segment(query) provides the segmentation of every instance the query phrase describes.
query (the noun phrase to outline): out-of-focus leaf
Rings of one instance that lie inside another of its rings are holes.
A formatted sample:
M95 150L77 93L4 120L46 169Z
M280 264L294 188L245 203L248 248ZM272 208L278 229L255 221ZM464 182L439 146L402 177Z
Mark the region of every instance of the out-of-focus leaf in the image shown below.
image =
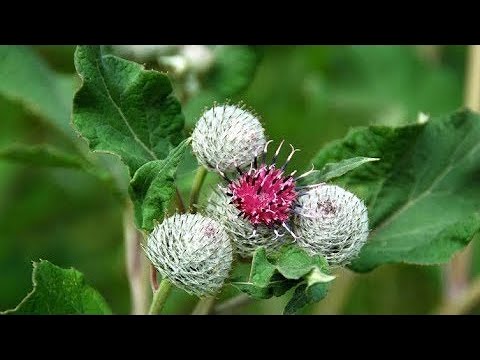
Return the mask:
M85 283L83 274L72 268L68 269L63 269L45 260L42 260L37 263L33 263L33 274L32 279L34 288L22 301L15 309L6 311L5 314L111 314L111 311L105 301L99 293Z
M44 119L50 122L57 128L69 136L74 136L74 132L71 128L70 123L71 104L73 93L73 77L69 75L60 75L51 70L33 50L25 46L8 46L0 46L0 94L12 100L20 102L27 108Z

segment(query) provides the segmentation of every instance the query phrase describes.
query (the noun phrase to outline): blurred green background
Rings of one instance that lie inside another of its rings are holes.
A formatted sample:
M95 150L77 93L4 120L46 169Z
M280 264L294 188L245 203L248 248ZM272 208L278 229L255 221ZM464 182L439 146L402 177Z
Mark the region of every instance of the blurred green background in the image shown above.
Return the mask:
M294 157L292 168L308 168L310 159L328 141L343 137L350 127L371 124L398 125L416 121L420 111L435 116L462 107L466 56L465 46L269 46L256 48L261 58L250 86L231 100L242 100L260 115L269 137L277 141L284 139L302 150ZM0 160L0 310L13 308L31 288L31 260L46 259L62 267L74 267L84 273L87 281L105 297L115 313L130 313L129 290L125 271L122 226L122 208L103 182L84 172L58 168L43 168ZM440 267L392 266L381 267L366 275L345 274L335 281L331 293L324 302L305 308L305 313L430 313L440 302L442 291L442 273ZM27 144L51 143L66 150L75 146L71 139L43 118L44 110L22 100L18 91L12 93L0 86L0 148L16 143ZM34 55L37 72L52 71L61 79L60 96L71 96L78 84L73 63L74 46L36 46L21 49ZM286 301L283 297L253 303L240 309L238 313L280 314ZM189 313L197 300L176 289L165 306L168 313ZM184 195L188 194L188 187L194 174L194 160L190 155L178 171L178 180ZM7 68L0 48L0 83L11 76L23 63ZM123 171L119 161L104 154L105 162ZM30 86L29 76L24 76L18 85L21 90ZM39 88L38 96L52 96L52 103L56 99L47 88ZM473 273L480 271L479 253L474 260ZM68 112L58 120L68 124ZM215 180L210 174L208 184Z

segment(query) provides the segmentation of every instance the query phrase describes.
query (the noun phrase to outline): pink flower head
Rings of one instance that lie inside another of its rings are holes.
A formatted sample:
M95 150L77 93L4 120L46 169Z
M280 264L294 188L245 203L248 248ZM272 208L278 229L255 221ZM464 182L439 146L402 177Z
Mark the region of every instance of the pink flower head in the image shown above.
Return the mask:
M258 168L251 168L248 172L243 174L235 181L229 184L228 188L232 195L232 202L241 212L243 216L253 224L263 224L269 226L275 224L280 225L289 219L291 209L293 204L297 197L297 193L295 190L295 181L292 176L285 176L284 171L276 168L275 164L269 165L263 164Z
M240 215L250 222L253 226L262 225L269 227L281 226L286 227L286 222L288 222L298 195L296 188L295 180L293 176L295 172L289 175L284 174L285 168L296 150L292 146L292 150L286 162L281 168L277 168L275 162L284 141L279 146L270 165L266 164L266 155L269 142L265 145L262 162L258 164L257 155L247 172L243 172L238 167L239 177L232 181L228 180L227 195L231 196L231 202L240 211Z

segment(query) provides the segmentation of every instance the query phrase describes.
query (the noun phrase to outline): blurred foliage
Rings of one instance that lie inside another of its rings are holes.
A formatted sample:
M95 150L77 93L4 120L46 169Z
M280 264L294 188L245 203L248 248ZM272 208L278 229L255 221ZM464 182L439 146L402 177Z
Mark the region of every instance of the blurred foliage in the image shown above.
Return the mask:
M290 168L309 168L309 162L322 146L331 140L343 137L351 126L371 124L404 124L416 121L419 111L434 116L453 111L462 106L465 46L271 46L257 49L263 54L250 86L241 93L231 97L233 101L242 100L260 115L270 137L276 141L284 139L303 150L294 156ZM129 313L129 291L125 272L122 230L122 209L107 183L87 173L74 169L50 168L0 161L0 290L0 310L14 308L31 288L31 261L46 259L63 268L73 267L84 274L87 283L100 292L115 313ZM1 71L4 49L0 48L0 149L16 144L36 145L48 143L68 152L81 154L87 147L74 145L70 136L61 131L56 131L49 120L69 122L70 118L44 112L40 105L18 100L17 92L34 89L30 82L32 76L53 74L58 81L56 93L48 93L48 87L36 89L31 101L37 102L47 95L48 102L70 96L74 78L73 46L36 46L17 50L29 56L21 56L14 62L38 61L39 74L25 74L13 93L5 90L5 79L13 79L14 73ZM305 308L303 313L423 313L432 311L439 301L441 294L441 269L437 267L424 267L401 265L384 265L367 274L347 276L334 282L330 294L323 302ZM236 313L280 314L290 295L282 297L256 301L241 308ZM188 313L192 308L196 299L175 288L165 307L166 313ZM195 158L188 152L177 174L182 195L187 196L196 168ZM94 159L116 171L118 183L125 181L125 169L115 157L100 155ZM480 273L480 248L475 246L474 274ZM222 298L239 293L232 286L226 286ZM206 189L218 180L211 174L207 177ZM236 270L244 275L249 268L240 264ZM58 112L65 111L58 103ZM335 310L331 304L339 304Z

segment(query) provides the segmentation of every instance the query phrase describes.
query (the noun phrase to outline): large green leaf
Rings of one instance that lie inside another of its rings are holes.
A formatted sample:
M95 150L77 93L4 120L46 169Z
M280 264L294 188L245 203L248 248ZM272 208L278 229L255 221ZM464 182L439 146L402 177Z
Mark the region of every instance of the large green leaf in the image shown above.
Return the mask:
M343 140L332 143L321 150L313 162L318 168L327 163L356 156L380 157L382 161L366 164L342 177L336 182L352 191L365 200L368 206L371 232L369 240L351 266L354 271L368 271L381 264L401 262L419 264L436 264L447 262L455 252L463 248L480 229L480 188L478 184L480 173L480 116L468 111L460 111L451 115L430 119L427 123L395 128L372 126L351 131Z
M73 136L73 132L69 123L71 108L71 103L73 92L73 80L72 76L63 76L55 73L35 54L33 50L25 46L0 46L0 94L12 100L20 102L27 108L44 119L48 120L56 127L68 135Z
M83 81L82 86L75 95L73 106L73 123L83 137L87 139L91 150L115 153L128 165L131 176L143 165L149 162L165 158L172 147L178 145L183 138L184 119L179 102L172 94L172 87L166 74L151 70L146 70L139 64L110 55L102 56L100 46L78 46L75 55L75 66Z
M84 161L78 157L46 144L42 145L35 145L31 146L27 145L16 144L0 149L0 159L9 161L22 163L37 166L59 167L70 168L82 168L84 165Z
M94 289L86 284L84 278L83 274L72 268L68 269L63 269L45 260L41 260L33 263L33 289L22 301L16 308L5 312L7 314L111 314L111 311L102 296Z
M167 209L171 199L175 191L175 187L174 183L176 170L184 154L189 143L190 139L186 139L173 149L165 160L156 160L147 163L137 170L130 184L129 192L135 208L135 219L138 227L147 231L151 231L154 226L154 221L161 222Z

